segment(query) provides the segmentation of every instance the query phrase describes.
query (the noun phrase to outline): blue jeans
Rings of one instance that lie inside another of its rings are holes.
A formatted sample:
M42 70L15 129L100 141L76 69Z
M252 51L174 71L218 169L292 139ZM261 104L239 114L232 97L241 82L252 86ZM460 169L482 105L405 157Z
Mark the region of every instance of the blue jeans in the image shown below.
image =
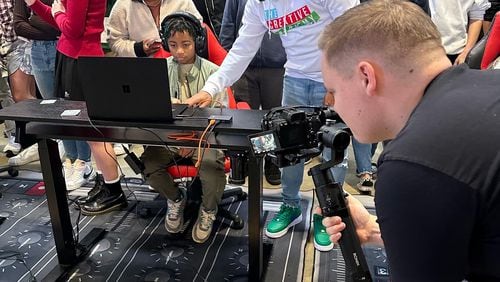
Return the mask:
M66 157L72 161L72 162L76 160L77 159L79 159L83 161L88 162L91 160L91 152L90 147L86 141L66 140L62 140L64 146Z
M372 169L371 161L374 151L374 147L376 150L376 144L366 144L358 142L353 136L352 142L354 154L356 165L356 173L359 174L369 173L373 172Z
M319 82L307 79L295 78L288 76L284 77L283 97L282 106L303 105L319 106L323 105L323 100L326 93L326 90L322 82ZM300 186L303 180L304 166L304 161L301 161L299 164L282 168L281 171L282 192L283 202L287 205L298 207L300 203ZM336 181L342 184L344 181L347 170L347 153L344 161L340 164L332 168L333 175ZM330 149L326 148L323 152L323 160L329 160L331 155Z
M44 99L50 99L55 97L54 88L55 90L55 67L56 49L56 45L57 41L49 41L33 40L31 48L31 56L32 72L35 78L36 82L41 94Z

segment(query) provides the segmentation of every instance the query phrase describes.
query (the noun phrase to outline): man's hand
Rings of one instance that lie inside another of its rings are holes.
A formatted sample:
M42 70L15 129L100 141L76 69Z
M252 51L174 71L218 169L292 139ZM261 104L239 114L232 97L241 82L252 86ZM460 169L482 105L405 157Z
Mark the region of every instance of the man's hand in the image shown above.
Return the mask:
M361 203L361 202L352 196L347 196L349 211L354 224L361 244L371 242L369 243L383 244L380 235L379 227L374 216L370 215ZM322 222L325 227L327 232L330 236L331 242L337 243L341 237L341 233L346 227L345 223L337 216L333 216L331 217L325 217ZM321 214L321 210L318 206L315 211L317 214Z
M65 12L65 8L59 0L55 0L52 5L51 12L51 13L54 18L56 14L61 12L63 13Z
M143 41L143 49L145 53L149 56L152 54L156 53L161 47L161 42L158 42L158 39L154 39L154 38L152 39L147 39Z
M34 4L36 0L25 0L25 3L28 5L26 6L30 6Z
M212 97L208 92L204 91L200 91L191 97L186 100L185 103L189 104L191 106L207 107L208 106L212 103Z

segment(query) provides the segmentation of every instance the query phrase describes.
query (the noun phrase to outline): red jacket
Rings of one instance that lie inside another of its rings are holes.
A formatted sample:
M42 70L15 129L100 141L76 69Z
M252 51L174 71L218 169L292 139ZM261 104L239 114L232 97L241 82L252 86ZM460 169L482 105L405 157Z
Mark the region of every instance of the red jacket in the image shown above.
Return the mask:
M104 28L104 19L106 8L106 0L61 0L66 12L64 13L57 13L53 18L51 14L51 7L42 3L40 0L36 0L34 4L29 7L43 19L56 27L62 32L57 45L57 50L67 56L75 59L81 56L100 56L104 55L101 45L100 38Z

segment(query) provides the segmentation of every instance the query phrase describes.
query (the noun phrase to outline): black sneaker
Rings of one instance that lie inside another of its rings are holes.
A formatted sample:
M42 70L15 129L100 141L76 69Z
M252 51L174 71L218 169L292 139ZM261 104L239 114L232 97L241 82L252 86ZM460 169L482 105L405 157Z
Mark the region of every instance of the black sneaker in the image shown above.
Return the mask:
M93 201L87 203L81 206L81 210L83 215L90 216L103 214L126 207L128 203L124 194L121 190L119 193L111 193L104 183L103 186L95 197Z
M267 157L265 158L264 171L265 177L268 183L272 185L280 185L281 183L281 173L278 167L273 162L272 164L271 158Z
M92 202L101 190L101 189L104 184L104 180L102 174L97 174L95 179L95 183L93 188L89 191L86 197L80 198L76 200L75 208L79 209L80 207L79 206Z

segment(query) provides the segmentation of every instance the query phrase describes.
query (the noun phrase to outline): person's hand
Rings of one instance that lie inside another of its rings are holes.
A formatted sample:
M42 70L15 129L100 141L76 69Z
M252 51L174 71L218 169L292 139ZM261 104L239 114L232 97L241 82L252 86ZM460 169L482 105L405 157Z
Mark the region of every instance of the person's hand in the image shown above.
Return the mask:
M458 65L464 63L466 58L468 54L468 51L464 50L463 52L458 55L453 64L454 65Z
M183 158L185 158L189 157L193 154L194 150L193 148L185 148L183 147L179 149L178 154L179 155Z
M212 97L208 92L204 91L200 91L191 97L186 100L185 103L189 104L189 106L193 106L206 107L210 105L212 101Z
M171 103L174 104L179 104L182 102L177 98L171 97Z
M324 98L324 102L323 100L324 105L325 105L329 107L333 107L335 102L334 95L334 93L330 91L329 91L325 94Z
M24 0L27 6L30 6L34 4L36 0Z
M51 13L53 17L58 13L63 13L65 12L65 8L62 3L58 0L55 0L52 5L51 12Z
M364 206L357 199L352 196L347 196L349 211L361 244L370 242L375 243L381 243L379 228L374 216L370 215ZM337 216L330 217L325 217L322 222L325 227L327 232L330 236L331 242L336 243L338 242L342 235L341 233L346 227L345 223ZM314 212L321 215L321 210L318 206Z
M157 52L161 47L161 42L157 41L159 40L154 38L153 39L149 39L143 40L143 47L144 51L147 55L148 56Z

